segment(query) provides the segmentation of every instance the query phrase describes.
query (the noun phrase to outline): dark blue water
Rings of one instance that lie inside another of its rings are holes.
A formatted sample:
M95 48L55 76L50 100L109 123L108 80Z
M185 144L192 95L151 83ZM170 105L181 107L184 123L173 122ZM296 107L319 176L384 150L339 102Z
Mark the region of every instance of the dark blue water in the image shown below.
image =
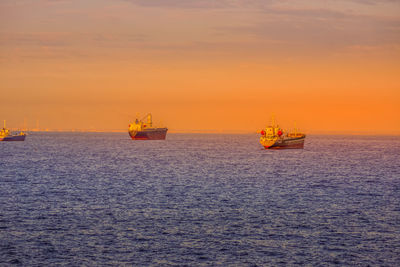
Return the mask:
M25 142L0 142L0 265L46 266L63 265L100 266L104 265L169 266L228 266L325 265L398 266L400 261L400 137L320 136L307 136L304 150L267 151L260 147L257 135L227 135L169 134L166 141L131 141L125 133L47 133L29 135Z

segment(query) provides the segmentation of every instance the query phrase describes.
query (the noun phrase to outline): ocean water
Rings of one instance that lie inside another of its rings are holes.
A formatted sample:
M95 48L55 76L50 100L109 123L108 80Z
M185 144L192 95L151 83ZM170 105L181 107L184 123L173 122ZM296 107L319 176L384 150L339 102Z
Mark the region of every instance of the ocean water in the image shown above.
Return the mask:
M27 136L26 142L0 142L0 265L33 266L102 266L106 265L129 266L324 266L334 265L351 266L400 266L400 137L364 136L307 136L304 150L265 151L258 142L258 135L168 134L166 141L131 141L126 133L37 133Z

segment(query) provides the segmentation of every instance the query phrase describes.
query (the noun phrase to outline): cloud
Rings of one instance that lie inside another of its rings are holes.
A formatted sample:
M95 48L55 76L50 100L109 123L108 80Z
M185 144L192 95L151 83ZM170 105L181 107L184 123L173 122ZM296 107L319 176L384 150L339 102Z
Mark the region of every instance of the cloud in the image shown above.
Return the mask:
M351 2L352 2L365 5L378 5L388 3L397 3L400 1L396 0L351 0Z
M224 8L232 6L234 1L230 0L218 0L220 1L212 0L124 0L126 1L139 6L150 7L156 7L179 8Z
M65 33L48 33L43 32L39 33L4 33L0 34L0 42L1 46L45 46L52 47L56 46L59 47L64 46L68 46L74 38L71 38L71 34Z
M299 48L307 46L311 48L321 47L330 48L342 48L350 46L377 46L400 43L400 18L386 17L363 15L341 12L328 9L304 9L282 8L268 8L259 12L257 21L243 25L239 25L217 28L215 29L223 33L229 33L232 35L246 35L260 41L279 41L294 48Z
M151 7L174 8L200 8L204 9L239 8L254 8L252 9L267 8L273 6L280 6L284 5L289 6L296 6L313 7L324 6L337 3L337 0L323 1L320 3L312 1L306 1L288 0L284 1L274 0L122 0L138 6ZM350 0L341 2L346 3L354 3L354 4L374 6L385 4L397 4L399 0Z
M64 47L89 43L107 46L114 44L126 44L127 46L133 43L141 43L146 40L146 36L142 34L121 34L103 33L105 34L98 33L84 34L76 33L54 32L28 32L26 33L0 33L0 46L11 46L16 47L20 46L41 47Z
M108 5L107 1L98 6L82 9L77 3L67 8L61 6L46 9L36 5L37 10L43 10L43 14L29 16L36 13L27 8L25 26L32 22L32 27L26 27L21 33L15 32L12 22L0 32L0 48L9 50L15 47L36 49L43 48L53 50L55 54L82 52L91 55L98 51L99 55L113 54L120 50L127 54L142 54L156 52L166 56L189 53L198 55L215 54L246 56L258 53L269 54L279 53L286 50L288 54L298 55L305 51L330 54L349 47L396 47L400 42L400 17L360 14L347 8L317 7L306 1L304 6L298 3L294 5L292 1L230 0L122 0L117 4ZM138 10L137 6L162 7L161 11L154 12L151 8ZM184 12L177 10L163 11L167 8L177 8L192 9ZM109 17L121 19L113 24ZM37 20L48 16L50 22ZM207 12L210 8L219 10L215 12ZM48 3L52 0L40 0ZM36 22L36 31L32 30ZM58 0L53 3L62 3ZM58 33L57 30L66 30ZM359 49L365 51L369 49Z
M47 59L84 58L93 58L106 56L110 56L117 50L124 50L128 51L133 47L137 49L146 50L146 35L140 34L124 34L102 33L85 33L63 32L34 32L12 33L0 33L0 50L4 56L2 60L9 58Z

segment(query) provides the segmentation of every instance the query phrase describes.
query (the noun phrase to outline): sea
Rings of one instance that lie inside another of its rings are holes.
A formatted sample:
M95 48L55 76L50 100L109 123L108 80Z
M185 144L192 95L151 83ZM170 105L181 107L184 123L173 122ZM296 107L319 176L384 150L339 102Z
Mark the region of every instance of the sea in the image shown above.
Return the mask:
M304 149L266 150L258 143L258 134L188 134L168 133L166 141L132 141L126 133L65 133L48 132L29 134L24 142L0 142L0 266L400 266L400 136L307 135Z

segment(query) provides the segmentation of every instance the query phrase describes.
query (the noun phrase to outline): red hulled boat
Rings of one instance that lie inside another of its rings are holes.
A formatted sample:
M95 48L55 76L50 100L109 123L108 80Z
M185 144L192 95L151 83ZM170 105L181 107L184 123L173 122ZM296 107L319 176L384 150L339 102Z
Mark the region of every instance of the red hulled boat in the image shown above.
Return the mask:
M297 131L296 129L292 132L286 132L274 123L274 118L272 124L268 126L260 132L261 134L260 142L264 147L266 149L293 149L300 148L300 149L304 148L304 143L306 135Z
M26 136L27 135L23 132L22 131L18 134L13 134L7 129L6 128L6 122L4 119L4 126L2 130L0 130L0 141L24 141Z
M152 115L151 114L147 114L144 118L140 119L136 119L134 123L130 124L129 123L129 128L128 132L132 140L165 140L168 129L164 127L165 128L159 128L153 127L152 119ZM147 117L147 122L142 121Z

